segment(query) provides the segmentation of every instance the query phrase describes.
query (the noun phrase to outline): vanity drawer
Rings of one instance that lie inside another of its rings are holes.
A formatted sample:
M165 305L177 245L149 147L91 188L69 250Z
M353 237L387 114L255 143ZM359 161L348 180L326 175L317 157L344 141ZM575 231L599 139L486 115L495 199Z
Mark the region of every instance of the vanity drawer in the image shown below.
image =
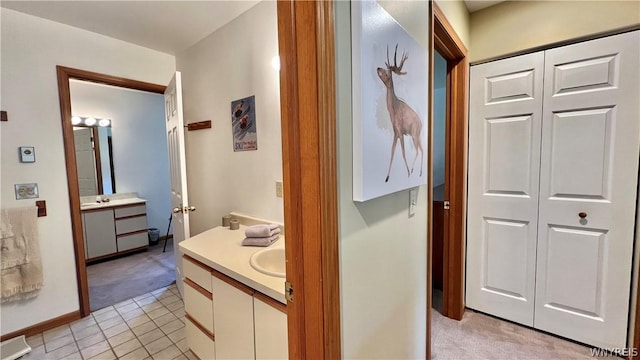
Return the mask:
M191 318L195 319L207 330L212 334L214 329L213 325L214 321L213 314L213 307L212 294L193 282L188 277L184 281L184 300L185 312L190 315Z
M198 328L198 326L193 322L191 318L186 316L185 329L187 344L192 352L200 359L213 360L215 359L215 345L213 336L211 334L207 334Z
M125 219L116 220L116 235L124 234L147 229L147 221L146 216L139 216L135 217Z
M183 273L184 277L189 279L206 290L207 292L211 293L212 289L211 280L212 282L211 273L211 269L207 267L203 264L199 263L187 256L183 256Z
M119 218L143 214L146 215L146 205L144 204L138 204L140 205L127 206L117 207L114 209L116 218Z
M146 231L142 232L121 236L117 236L117 248L118 252L126 251L131 249L143 247L148 245L148 235Z

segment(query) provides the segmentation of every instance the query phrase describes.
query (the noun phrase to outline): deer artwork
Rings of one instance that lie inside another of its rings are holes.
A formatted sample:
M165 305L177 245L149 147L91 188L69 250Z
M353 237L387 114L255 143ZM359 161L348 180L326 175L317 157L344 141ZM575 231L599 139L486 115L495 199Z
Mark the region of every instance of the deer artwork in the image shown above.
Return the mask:
M409 55L403 51L399 67L397 64L396 58L398 45L396 44L394 55L394 62L392 67L389 60L389 50L387 44L387 53L386 70L381 67L377 68L377 74L387 89L386 99L387 107L392 125L394 135L388 172L385 182L388 182L397 142L400 140L402 154L407 170L408 176L411 176L419 153L421 155L420 170L420 176L422 176L423 162L423 150L421 142L421 135L422 123L417 113L406 103L397 97L395 93L392 74L403 75L408 74L402 71L403 66ZM410 172L406 158L404 136L406 135L411 136L416 150L415 155Z

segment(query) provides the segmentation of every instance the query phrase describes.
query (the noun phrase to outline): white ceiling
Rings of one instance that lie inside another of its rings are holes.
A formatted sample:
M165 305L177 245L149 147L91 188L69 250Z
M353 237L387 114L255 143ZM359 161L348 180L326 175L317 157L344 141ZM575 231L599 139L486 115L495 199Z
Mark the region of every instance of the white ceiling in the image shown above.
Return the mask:
M466 6L469 12L471 13L485 8L502 2L506 0L497 0L499 1L491 0L493 1L485 0L464 0Z
M213 1L90 1L9 1L1 0L0 6L28 14L62 23L174 55L194 44L232 20L256 4L257 0Z
M0 6L6 8L76 27L174 55L191 46L232 20L256 4L259 0L242 0L166 1L149 0L135 1L118 0L112 1L91 0L87 1L30 1L24 0L12 1L0 0ZM472 12L485 8L504 1L470 0L464 0L467 9Z

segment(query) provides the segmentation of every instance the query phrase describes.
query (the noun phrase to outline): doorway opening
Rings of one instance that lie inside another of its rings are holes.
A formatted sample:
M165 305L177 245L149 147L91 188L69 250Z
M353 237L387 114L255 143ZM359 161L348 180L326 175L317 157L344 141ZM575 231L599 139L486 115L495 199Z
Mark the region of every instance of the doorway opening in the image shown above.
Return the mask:
M447 106L447 62L438 51L434 51L433 84L433 144L432 166L433 172L432 181L433 193L432 210L432 247L433 251L432 264L432 308L444 315L443 302L443 280L444 276L443 255L443 249L445 236L448 232L446 226L449 219L445 217L449 204L445 195L447 188L447 184L445 175L447 168L446 136L447 124L446 120Z
M74 137L85 245L90 304L91 310L95 311L170 285L175 281L175 267L172 244L168 244L168 253L160 237L161 228L163 238L167 237L168 219L167 215L171 213L169 174L164 119L164 99L162 94L153 93L71 79L70 91ZM102 202L102 206L96 206L98 198Z
M464 313L464 254L466 207L465 201L466 197L467 115L467 87L468 69L467 50L438 6L433 4L434 40L434 93L433 159L433 191L431 232L433 243L431 267L432 277L432 303L441 314L452 319L461 320Z
M169 285L175 281L173 246L168 246L167 252L163 252L163 243L159 238L160 229L166 230L170 209L169 192L166 142L164 136L164 86L147 83L58 66L58 81L75 254L81 317L91 312ZM139 165L141 161L151 164L153 169L141 169ZM163 241L172 237L166 232ZM160 180L166 176L166 187ZM150 156L158 159L143 159Z

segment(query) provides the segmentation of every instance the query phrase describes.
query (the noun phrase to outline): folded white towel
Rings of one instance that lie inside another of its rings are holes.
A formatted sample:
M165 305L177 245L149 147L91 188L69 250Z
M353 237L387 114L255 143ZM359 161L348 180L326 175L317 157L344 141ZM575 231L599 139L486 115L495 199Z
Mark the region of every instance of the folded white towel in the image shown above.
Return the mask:
M269 237L248 237L243 240L242 245L245 246L256 246L267 247L271 245L279 239L280 235L276 233L276 235Z
M245 237L255 237L257 238L262 237L271 237L275 235L280 234L280 227L276 224L258 224L260 225L255 225L247 227L245 231Z

